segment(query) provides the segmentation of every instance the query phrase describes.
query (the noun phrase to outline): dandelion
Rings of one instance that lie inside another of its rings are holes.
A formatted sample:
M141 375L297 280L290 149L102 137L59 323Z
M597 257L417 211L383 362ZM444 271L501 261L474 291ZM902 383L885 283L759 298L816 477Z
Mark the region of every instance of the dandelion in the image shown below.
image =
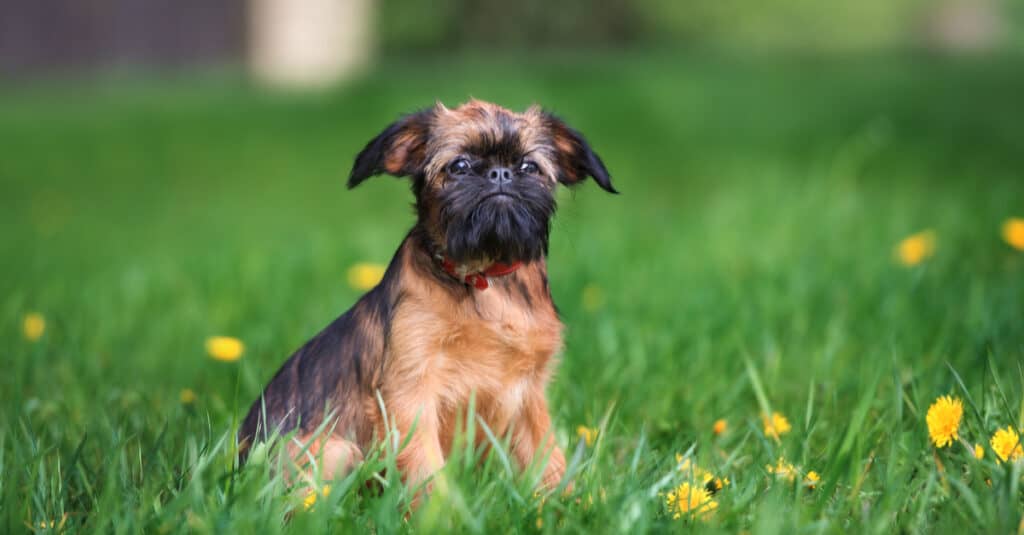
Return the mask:
M963 412L962 401L958 398L952 398L948 396L941 396L930 406L926 415L926 420L930 437L938 449L950 445L953 441L958 439L958 431Z
M598 429L581 425L577 427L577 434L579 438L583 440L588 447L592 446L597 437L598 433Z
M718 506L717 501L713 500L710 493L704 488L692 485L688 482L685 482L665 495L666 504L674 519L680 519L684 514L692 518L707 518Z
M983 447L979 444L975 444L973 453L976 459L980 460L983 459L984 455L984 451Z
M605 300L603 292L601 288L595 285L589 284L583 288L582 295L582 305L585 310L591 312L599 310L603 305Z
M698 483L702 485L706 491L713 495L730 483L729 478L719 478L709 471L695 464L688 458L684 459L682 455L676 453L676 460L679 465L678 469L683 475L685 479L693 483Z
M180 391L179 396L180 402L184 405L189 405L195 402L196 398L196 394L193 390L188 388L185 388Z
M781 479L785 479L790 482L794 481L797 474L797 470L793 464L786 461L783 457L779 457L775 465L766 465L766 469L770 475L772 474Z
M935 233L930 230L926 230L912 235L902 240L898 245L896 249L896 256L901 263L906 266L915 266L933 255L935 248Z
M714 422L712 429L714 435L718 436L724 434L728 427L726 419L719 419Z
M38 340L43 334L45 332L46 324L45 318L39 313L32 312L25 315L23 319L23 334L28 341L34 342Z
M1011 217L1005 221L1002 227L1002 236L1006 243L1012 247L1018 250L1024 251L1024 218Z
M380 264L360 262L355 264L348 269L347 275L348 283L353 289L364 291L369 290L376 286L383 278L386 267Z
M812 490L816 489L817 484L820 482L820 475L815 471L811 470L805 475L804 484L808 489Z
M762 416L764 427L764 434L769 437L771 437L778 441L780 436L790 431L791 430L791 426L788 420L781 414L777 412L773 412L771 416L763 415Z
M1004 461L1015 461L1024 456L1024 450L1022 450L1019 436L1012 426L1008 426L1004 429L1000 429L995 432L991 439L990 444L1000 463Z
M226 362L234 362L241 358L245 348L243 343L237 338L225 336L215 336L207 339L205 345L208 354L213 359Z
M303 503L304 509L308 511L313 507L316 502L318 498L317 492L314 490L309 492L307 496L304 498ZM322 497L326 499L330 493L331 489L330 485L324 485L320 493Z

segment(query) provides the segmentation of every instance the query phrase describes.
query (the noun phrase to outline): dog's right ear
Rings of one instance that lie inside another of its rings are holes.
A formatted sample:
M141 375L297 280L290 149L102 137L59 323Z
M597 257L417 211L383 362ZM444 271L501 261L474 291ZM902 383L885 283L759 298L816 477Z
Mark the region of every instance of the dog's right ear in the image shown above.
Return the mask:
M356 158L348 180L348 188L353 188L371 176L384 173L399 177L419 174L423 169L426 160L425 149L434 110L428 109L402 117L369 142Z

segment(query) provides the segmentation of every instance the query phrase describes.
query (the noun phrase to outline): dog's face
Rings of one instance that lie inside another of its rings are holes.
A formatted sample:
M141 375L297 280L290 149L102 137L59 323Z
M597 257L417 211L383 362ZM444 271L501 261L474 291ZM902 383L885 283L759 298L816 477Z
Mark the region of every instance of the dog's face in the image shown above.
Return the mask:
M441 105L402 118L372 140L357 157L349 181L349 188L378 173L412 177L420 223L438 247L455 262L532 261L546 254L550 220L555 210L554 188L559 184L575 185L591 175L604 190L615 193L605 166L581 135L553 116L534 107L523 113L515 113L490 103L472 101L455 109L448 109Z

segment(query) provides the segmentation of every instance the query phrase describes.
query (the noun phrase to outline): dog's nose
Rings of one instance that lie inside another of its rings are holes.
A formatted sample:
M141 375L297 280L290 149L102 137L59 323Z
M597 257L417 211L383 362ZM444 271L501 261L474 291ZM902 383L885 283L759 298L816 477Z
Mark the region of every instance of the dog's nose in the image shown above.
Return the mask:
M489 170L488 177L491 182L495 184L506 184L512 181L513 174L510 169L503 167L494 167Z

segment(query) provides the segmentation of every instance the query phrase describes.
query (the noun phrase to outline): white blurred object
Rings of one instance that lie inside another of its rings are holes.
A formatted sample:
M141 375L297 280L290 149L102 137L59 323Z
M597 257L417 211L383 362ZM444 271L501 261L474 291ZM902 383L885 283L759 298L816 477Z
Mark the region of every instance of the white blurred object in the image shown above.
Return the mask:
M986 51L996 48L1004 35L1005 23L1000 14L1003 7L999 0L946 0L935 3L931 10L928 27L929 39L934 47L953 52L971 52Z
M250 58L252 71L257 79L272 86L296 89L325 87L352 76L370 60L371 52L372 0L250 0Z

